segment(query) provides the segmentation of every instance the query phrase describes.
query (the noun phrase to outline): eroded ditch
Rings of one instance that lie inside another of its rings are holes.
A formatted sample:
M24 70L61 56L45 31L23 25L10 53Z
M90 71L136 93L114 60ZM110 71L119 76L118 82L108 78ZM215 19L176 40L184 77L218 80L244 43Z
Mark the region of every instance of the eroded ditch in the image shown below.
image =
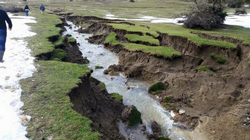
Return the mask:
M182 56L169 59L163 57L140 51L129 51L118 45L105 44L105 48L106 48L116 53L119 57L119 62L114 66L109 68L110 71L126 73L125 75L153 83L157 81L162 81L168 84L168 88L155 97L157 101L164 105L164 100L167 96L173 100L166 104L172 108L176 115L173 119L177 122L181 122L179 127L191 130L186 132L190 139L196 139L200 138L205 139L217 138L234 139L249 139L249 123L247 118L249 111L247 107L249 98L249 76L248 72L249 68L249 64L246 60L249 56L249 48L240 44L236 49L219 48L216 46L198 46L184 38L171 36L164 34L160 34L161 44L170 46L182 52ZM112 29L104 24L108 20L101 20L94 23L91 17L83 18L73 16L67 18L72 21L75 20L78 22L87 22L93 25L88 28L87 33L100 34L93 42L103 43L106 36L110 33ZM225 64L219 64L212 58L208 56L212 51L224 57L229 61ZM213 73L213 74L198 71L196 67L206 65ZM184 109L185 113L180 114L177 112ZM111 77L105 77L110 80ZM119 40L119 32L117 37ZM180 132L178 129L176 132Z

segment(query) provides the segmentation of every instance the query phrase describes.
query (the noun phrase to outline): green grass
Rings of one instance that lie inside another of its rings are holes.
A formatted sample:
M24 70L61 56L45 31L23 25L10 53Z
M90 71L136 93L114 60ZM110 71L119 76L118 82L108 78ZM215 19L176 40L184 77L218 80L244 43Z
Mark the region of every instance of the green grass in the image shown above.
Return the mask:
M134 105L133 107L132 105L132 110L130 114L129 115L129 121L128 126L131 127L132 127L140 123L142 123L141 114Z
M136 34L126 34L125 37L129 39L128 40L132 41L133 42L139 41L148 42L155 45L159 46L160 45L159 40L154 38L151 36L145 35L141 36Z
M247 58L247 62L250 63L250 58Z
M69 37L68 40L68 42L76 42L76 39L72 37Z
M214 54L216 53L211 53L210 56L215 59L216 59L216 61L222 64L224 64L228 61L224 58L220 57L221 56Z
M160 82L156 82L156 83L149 87L148 91L149 93L154 92L160 90L165 90L166 89L166 85L164 83Z
M21 81L22 89L23 89L23 94L21 98L24 102L24 106L22 108L25 112L29 114L32 118L28 125L28 134L31 139L42 139L42 137L46 137L53 136L53 139L85 139L87 140L98 139L98 133L93 133L89 125L90 125L91 121L87 118L79 114L72 109L73 105L67 95L72 89L78 86L77 84L82 81L78 78L85 75L91 71L86 65L80 65L72 63L68 63L55 61L40 61L36 62L38 73L34 73L33 77Z
M145 34L148 33L156 37L159 35L157 32L166 33L170 35L175 36L185 37L187 38L198 45L209 45L221 47L226 48L236 48L237 46L236 44L230 43L225 41L213 40L200 37L196 34L190 33L193 32L201 32L201 31L192 29L188 29L178 25L164 24L144 24L150 27L150 29L140 26L137 23L136 26L135 26L124 24L116 24L112 23L114 24L107 24L113 26L113 28L117 29L121 29L126 30L132 32L142 32L144 36L145 37L146 37ZM202 32L206 33L211 34L211 31L202 31ZM145 38L141 37L140 40L146 40L149 38ZM224 35L228 37L230 37L229 35L223 34ZM244 39L247 40L247 38ZM250 35L246 35L249 36L250 36Z
M79 1L75 0L73 2L69 2L66 0L60 0L50 1L47 5L46 0L43 0L39 1L37 0L29 0L29 4L30 3L34 1L41 3L41 1L44 1L45 6L47 6L47 8L61 10L61 9L66 11L64 12L73 12L78 15L83 16L87 16L92 15L102 17L104 17L109 13L121 18L133 18L135 19L140 17L144 15L148 16L165 17L173 17L185 11L189 5L194 4L193 2L185 2L181 0L156 0L150 1L142 0L132 3L128 1L119 1L93 2L93 0L86 1L78 0Z
M54 42L53 41L53 45L57 46L63 43L64 37L61 36L58 38L59 39Z
M104 44L108 43L110 44L117 45L121 43L117 41L115 37L116 35L116 33L115 32L111 32L105 39Z
M117 93L111 93L111 97L117 101L122 101L123 100L123 96Z
M103 82L100 82L98 86L102 89L105 89L106 86L105 85Z
M126 30L130 32L142 32L145 36L147 32L148 33L154 36L154 37L158 37L160 35L154 30L152 30L145 27L139 26L137 23L135 26L131 25L123 24L117 24L111 23L113 24L109 24L107 25L111 25L113 28L118 29Z
M106 38L104 43L109 43L115 45L119 44L123 45L126 49L133 51L140 50L147 53L150 53L163 56L166 57L172 57L174 55L180 56L181 54L181 53L177 51L170 47L160 46L148 46L139 44L131 43L122 43L118 42L115 38L116 34L117 33L111 32Z
M205 66L201 66L196 69L198 70L203 71L209 74L213 74L213 73L210 69Z
M200 30L189 29L178 25L164 24L145 24L148 26L153 30L158 31L162 33L166 33L170 35L175 36L185 37L189 39L191 41L197 44L198 45L209 45L221 47L226 48L235 48L238 46L235 44L224 41L213 40L199 37L197 34L190 33L193 32L201 32ZM206 33L211 34L211 31L201 31L203 32L201 33ZM223 34L223 35L227 36L224 34ZM233 34L232 32L231 34Z
M51 58L51 60L59 60L59 61L66 57L67 55L67 53L62 49L55 49L53 52L53 54Z
M103 66L95 66L95 69L103 69Z
M169 103L173 103L173 99L170 97L165 97L162 104L163 104L164 107L168 110L172 110L174 108L172 107L171 107L167 104Z
M37 33L36 35L31 37L27 38L29 48L32 50L32 55L36 56L37 55L44 53L52 52L54 49L55 45L59 44L60 43L62 39L60 38L58 42L53 42L56 44L52 44L54 43L48 41L48 37L55 36L60 36L60 32L62 29L54 26L63 22L55 15L46 13L44 14L46 15L42 16L40 15L39 11L32 11L32 16L38 17L36 19L37 23L32 23L28 24L31 26L33 32Z
M165 97L164 102L165 103L172 103L173 101L171 97Z

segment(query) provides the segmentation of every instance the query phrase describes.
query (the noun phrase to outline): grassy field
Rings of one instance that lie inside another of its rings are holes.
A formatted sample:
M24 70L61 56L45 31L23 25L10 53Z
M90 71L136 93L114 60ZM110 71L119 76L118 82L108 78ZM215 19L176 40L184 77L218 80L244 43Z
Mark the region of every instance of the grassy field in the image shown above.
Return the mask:
M39 10L39 6L42 2L45 5L46 9L57 10L61 10L66 13L72 13L76 15L83 16L95 16L105 18L107 14L111 14L118 18L139 19L143 16L150 16L164 18L173 18L182 13L185 13L190 6L194 4L193 2L186 2L182 0L138 0L134 2L124 1L101 2L87 1L77 0L73 0L73 2L69 2L68 0L28 0L28 4L33 6L32 10ZM235 48L237 45L226 42L205 39L197 36L199 35L190 33L191 31L205 33L215 35L230 37L242 40L244 45L250 45L250 33L249 35L250 29L246 29L241 27L235 26L226 26L222 29L218 29L210 31L196 30L192 30L179 26L171 24L161 23L151 23L147 21L142 21L130 20L128 21L138 24L144 24L150 27L152 29L147 31L148 32L155 36L159 35L155 32L158 31L172 35L187 37L190 40L200 45L200 44L217 45L222 47L231 48ZM121 25L112 25L112 26L130 31L138 30L139 31L146 31L143 27L137 26L134 27L126 25ZM231 8L225 9L230 13L234 12L235 9ZM245 9L250 13L250 7ZM22 6L24 6L25 2L23 2Z

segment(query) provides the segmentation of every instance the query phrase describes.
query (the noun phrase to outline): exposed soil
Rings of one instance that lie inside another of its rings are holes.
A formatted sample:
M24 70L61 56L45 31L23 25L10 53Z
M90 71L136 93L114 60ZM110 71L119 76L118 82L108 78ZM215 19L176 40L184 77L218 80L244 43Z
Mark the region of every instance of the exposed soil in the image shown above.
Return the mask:
M232 49L223 48L216 46L198 45L184 37L172 36L165 33L159 33L159 40L161 45L165 46L169 46L174 48L182 53L182 57L175 57L167 58L140 51L131 51L127 50L120 45L105 44L106 48L118 54L119 58L119 65L110 67L107 71L121 71L127 76L137 78L152 83L160 81L167 82L169 85L167 89L161 92L158 99L162 104L166 96L172 98L173 102L168 104L176 113L175 121L183 123L179 127L190 130L200 131L208 137L203 139L230 140L243 140L250 139L250 96L249 92L250 82L249 64L245 59L250 57L249 51L250 48L242 45L240 40L230 38L214 36L205 34L200 34L200 36L217 40L222 40L238 44L238 48ZM104 23L113 22L115 21L103 19L98 19L94 17L89 17L67 16L67 20L76 21L79 23L90 23L89 28L80 31L99 35L90 38L90 42L103 43L106 36L113 31L117 33L116 40L123 41L127 41L123 36L128 32L125 30L116 30ZM215 53L228 60L225 64L218 63L214 58L210 57L210 53ZM212 74L197 70L198 66L205 66L211 70ZM186 112L182 114L177 113L181 109ZM205 122L204 124L203 118L207 118Z
M94 131L97 131L101 133L100 139L104 140L108 140L112 139L121 140L125 139L119 132L118 124L119 122L119 118L121 117L121 113L125 107L122 103L123 102L117 102L110 97L106 90L99 87L100 82L96 79L90 78L90 75L89 75L82 78L82 82L78 87L74 89L68 94L70 98L72 103L74 104L73 109L75 110L82 115L87 117L91 119L93 123L91 125Z

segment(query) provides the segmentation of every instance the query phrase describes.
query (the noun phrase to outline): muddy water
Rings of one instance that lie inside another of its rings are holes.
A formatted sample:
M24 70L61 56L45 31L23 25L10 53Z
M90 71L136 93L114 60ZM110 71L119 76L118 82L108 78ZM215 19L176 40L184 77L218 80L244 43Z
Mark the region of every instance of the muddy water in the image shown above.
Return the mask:
M149 126L151 121L155 121L162 126L162 132L167 135L173 140L185 140L192 139L189 134L173 126L174 124L173 120L170 119L173 114L162 107L158 102L151 98L147 91L149 85L141 81L136 80L132 79L128 79L121 74L118 76L103 75L103 71L111 65L114 64L118 64L118 57L113 53L107 50L101 45L96 45L88 43L87 38L91 36L90 34L82 34L75 32L78 28L70 22L67 23L73 28L66 27L67 31L64 32L64 35L69 34L76 39L79 44L79 48L83 55L83 57L87 57L90 62L88 66L94 70L91 76L105 83L107 89L109 93L115 92L120 94L123 96L124 104L127 105L133 105L137 107L137 108L142 114L143 123L147 126L147 130L150 132L151 130ZM136 138L134 135L132 139L146 139L146 137L141 136L137 136L141 138ZM105 69L95 69L95 66L101 66ZM130 89L127 88L130 87Z

